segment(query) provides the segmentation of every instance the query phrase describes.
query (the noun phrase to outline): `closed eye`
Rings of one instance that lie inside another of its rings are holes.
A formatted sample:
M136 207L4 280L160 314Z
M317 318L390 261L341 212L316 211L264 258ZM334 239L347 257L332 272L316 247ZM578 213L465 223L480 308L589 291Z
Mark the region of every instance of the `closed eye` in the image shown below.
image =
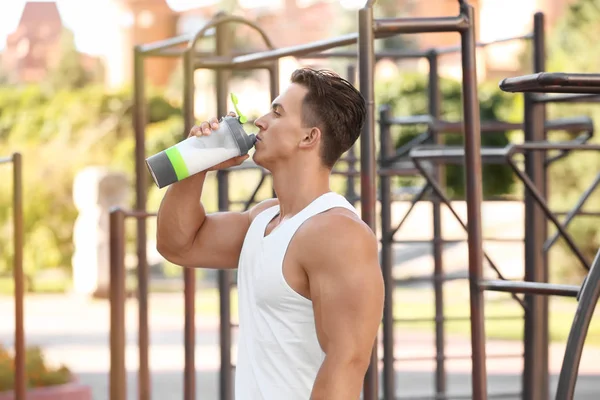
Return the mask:
M278 117L282 116L281 115L280 111L284 111L282 105L278 103L273 103L272 106L272 110L273 114L274 114Z

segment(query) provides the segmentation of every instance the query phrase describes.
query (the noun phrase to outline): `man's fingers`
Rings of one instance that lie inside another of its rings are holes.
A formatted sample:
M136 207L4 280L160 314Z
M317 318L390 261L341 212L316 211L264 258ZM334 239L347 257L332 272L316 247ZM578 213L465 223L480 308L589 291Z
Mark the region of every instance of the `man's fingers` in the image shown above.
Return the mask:
M214 118L209 119L208 123L210 124L210 128L214 130L218 129L219 125L218 120L216 117L212 117Z
M196 125L191 128L189 136L199 136L201 133L201 127Z

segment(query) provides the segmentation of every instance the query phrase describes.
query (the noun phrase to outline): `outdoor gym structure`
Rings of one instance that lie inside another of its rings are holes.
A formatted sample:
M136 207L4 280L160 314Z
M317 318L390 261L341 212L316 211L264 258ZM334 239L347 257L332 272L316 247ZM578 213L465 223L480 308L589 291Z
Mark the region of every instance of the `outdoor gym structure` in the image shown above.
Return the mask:
M364 383L363 400L402 398L402 390L394 382L394 356L392 289L400 281L391 277L393 236L405 220L412 206L398 227L391 227L391 178L397 176L424 176L426 183L413 198L412 205L420 201L430 201L433 207L433 275L405 279L404 283L417 280L432 282L435 294L435 312L436 364L434 393L417 397L424 399L457 399L520 398L528 400L549 399L548 358L548 295L572 296L579 300L559 379L556 400L572 399L585 337L596 304L600 296L600 255L592 261L586 259L566 230L568 224L577 215L582 215L581 208L600 181L600 173L570 212L554 213L547 206L546 170L553 162L577 150L598 151L600 146L587 143L595 131L588 116L546 121L545 105L551 102L598 101L600 92L600 76L553 74L545 73L544 21L542 13L535 14L533 34L506 40L533 40L533 75L506 79L499 85L503 91L525 92L524 120L522 124L480 120L476 73L476 47L490 45L475 42L473 7L463 0L458 1L458 15L449 17L373 19L373 1L358 11L358 32L309 44L276 49L264 31L253 22L237 16L218 14L196 33L134 47L134 110L136 182L136 206L134 210L113 209L110 216L110 270L111 345L110 400L126 400L125 339L125 219L137 219L137 298L139 303L138 340L139 349L138 396L140 400L150 400L148 301L148 274L146 220L157 215L146 209L148 174L145 165L145 109L144 60L149 57L181 57L183 62L185 136L194 123L193 71L200 68L215 70L217 115L227 114L228 76L233 69L266 69L270 75L270 88L272 99L278 94L278 60L283 57L349 59L348 78L353 82L356 58L358 62L359 87L367 102L368 117L360 141L359 170L354 148L339 162L347 168L336 168L334 173L348 176L347 196L351 202L360 201L362 219L375 231L376 227L376 201L381 202L382 268L386 285L386 303L383 322L383 357L379 357L376 344ZM472 393L447 393L445 361L449 359L444 347L444 322L449 321L443 311L443 283L451 279L444 273L442 261L441 203L459 219L439 182L444 162L465 165L466 198L468 223L460 221L468 235L470 308L471 343ZM525 269L523 282L505 280L482 246L482 163L501 163L509 165L525 186ZM483 290L509 292L524 309L524 362L522 390L511 393L488 393L486 364L485 335ZM429 115L395 117L384 104L376 115L374 99L374 62L379 57L404 58L425 58L429 63ZM460 51L462 64L463 121L441 120L438 56ZM230 291L233 285L231 271L219 271L221 368L219 400L233 400L231 338ZM195 360L195 269L184 269L184 343L185 349L184 400L196 399ZM455 48L375 53L374 42L377 38L429 32L457 32L462 44ZM583 286L548 284L547 252L560 236L564 239L588 274ZM22 256L15 258L16 300L17 400L24 400ZM230 31L225 28L232 23L248 26L260 35L268 50L247 54L232 54ZM240 202L246 209L256 202L256 194L269 173L248 162L241 166L217 173L219 211L228 210L234 202L229 197L229 175L239 170L253 169L261 174L259 185L250 198ZM481 134L501 134L508 130L523 130L525 139L523 144L511 144L504 148L481 148ZM390 128L398 125L425 126L424 133L397 150L392 146ZM15 206L15 250L18 255L22 248L22 210ZM454 147L442 145L442 134L463 133L465 146ZM215 52L199 52L196 45L214 30ZM567 131L573 135L569 141L555 142L547 140L547 131ZM20 156L15 156L15 204L20 204ZM484 259L498 274L498 280L483 280ZM358 44L356 52L328 52L334 48ZM375 126L379 123L380 155L375 155ZM546 217L555 225L557 232L549 238L546 226ZM524 155L524 173L514 159L514 155ZM380 394L378 360L384 361ZM354 194L354 180L360 176L360 195ZM551 158L545 154L552 150L560 152ZM557 96L537 92L561 92ZM561 214L566 216L562 222L556 218Z

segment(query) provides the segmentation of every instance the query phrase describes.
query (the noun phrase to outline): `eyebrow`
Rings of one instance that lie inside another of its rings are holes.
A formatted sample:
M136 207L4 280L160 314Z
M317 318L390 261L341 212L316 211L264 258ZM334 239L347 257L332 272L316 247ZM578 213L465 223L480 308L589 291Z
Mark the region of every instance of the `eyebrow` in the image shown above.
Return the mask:
M285 111L284 107L279 103L272 103L271 109L272 108L274 110L278 108L282 110L283 111Z

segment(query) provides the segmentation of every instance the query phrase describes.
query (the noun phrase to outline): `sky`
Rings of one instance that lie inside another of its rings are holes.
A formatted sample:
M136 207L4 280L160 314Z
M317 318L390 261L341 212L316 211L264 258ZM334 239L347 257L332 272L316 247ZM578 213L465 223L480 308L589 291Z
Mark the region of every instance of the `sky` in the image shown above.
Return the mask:
M56 0L57 5L64 25L74 32L76 45L79 51L93 55L101 55L106 53L108 47L119 37L114 23L114 18L119 18L110 0ZM0 0L0 51L5 47L7 35L15 31L24 7L26 0ZM210 4L214 4L217 0L167 0L167 4L175 11L179 11ZM366 0L340 0L342 6L346 8L354 8L362 6ZM271 0L240 0L247 6L267 5ZM123 17L121 23L125 24L129 22ZM43 2L50 2L50 0L36 0Z

